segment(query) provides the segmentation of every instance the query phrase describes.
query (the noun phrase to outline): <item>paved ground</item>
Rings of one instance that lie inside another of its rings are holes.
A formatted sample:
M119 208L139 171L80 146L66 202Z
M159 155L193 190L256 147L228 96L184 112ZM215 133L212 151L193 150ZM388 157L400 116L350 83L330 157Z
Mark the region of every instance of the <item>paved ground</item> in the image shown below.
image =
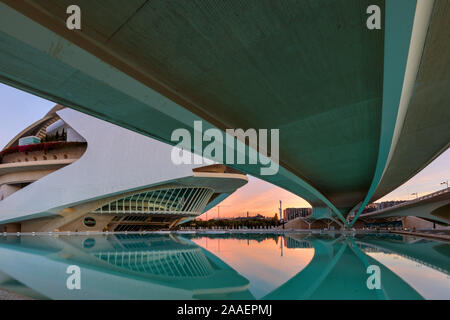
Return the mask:
M3 289L0 289L0 300L32 300L31 298L25 297L11 292Z
M420 230L417 232L432 234L441 235L445 235L450 236L450 230Z

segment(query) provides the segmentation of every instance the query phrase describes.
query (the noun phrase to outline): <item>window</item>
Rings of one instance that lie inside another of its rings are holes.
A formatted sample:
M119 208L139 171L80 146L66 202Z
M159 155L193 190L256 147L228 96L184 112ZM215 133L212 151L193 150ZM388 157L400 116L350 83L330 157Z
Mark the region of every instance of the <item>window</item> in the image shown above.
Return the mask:
M95 246L96 242L96 240L92 238L89 238L83 241L83 247L89 249L89 248L93 248Z
M96 220L94 218L90 217L85 217L83 221L83 224L88 227L94 227L96 224Z

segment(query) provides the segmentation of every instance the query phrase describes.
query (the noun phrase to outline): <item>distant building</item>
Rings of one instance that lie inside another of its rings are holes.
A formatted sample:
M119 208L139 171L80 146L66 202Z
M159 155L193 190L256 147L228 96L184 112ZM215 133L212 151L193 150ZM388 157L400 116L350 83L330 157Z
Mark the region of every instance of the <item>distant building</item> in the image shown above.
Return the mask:
M378 210L378 205L380 204L375 203L371 203L367 205L362 212L362 213L366 213L373 212ZM350 216L355 216L357 210L353 212L352 212Z
M310 208L285 208L283 212L284 217L286 220L287 221L300 217L304 217L308 216L312 213L312 209Z
M390 207L398 205L407 201L403 200L400 200L398 201L386 201L378 203L371 203L366 206L362 212L363 213L367 213L385 209Z
M265 219L271 219L273 218L268 218L260 214L258 214L255 216L249 216L248 212L246 217L240 217L230 218L230 220L234 220L241 221L249 220L260 219L260 220Z
M394 206L406 202L405 200L401 200L399 201L387 201L379 203L378 204L378 210L380 210Z

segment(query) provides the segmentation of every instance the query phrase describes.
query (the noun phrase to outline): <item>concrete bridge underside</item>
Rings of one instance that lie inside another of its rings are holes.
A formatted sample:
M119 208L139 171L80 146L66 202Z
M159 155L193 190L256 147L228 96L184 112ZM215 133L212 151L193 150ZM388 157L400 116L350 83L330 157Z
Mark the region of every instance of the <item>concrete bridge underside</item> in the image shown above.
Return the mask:
M204 119L204 128L280 128L280 172L273 176L261 176L258 165L233 165L238 169L284 188L302 197L312 204L320 218L326 218L325 211L342 219L347 213L383 196L407 180L448 148L450 112L450 50L448 21L450 17L450 7L446 0L427 1L399 0L284 2L262 1L225 3L221 1L128 1L110 0L106 3L84 0L76 1L82 11L82 31L71 31L66 28L66 8L74 2L67 0L2 0L0 4L0 81L168 143L174 128L185 128L193 132L193 120ZM384 22L381 30L366 29L366 8L373 3L381 7Z

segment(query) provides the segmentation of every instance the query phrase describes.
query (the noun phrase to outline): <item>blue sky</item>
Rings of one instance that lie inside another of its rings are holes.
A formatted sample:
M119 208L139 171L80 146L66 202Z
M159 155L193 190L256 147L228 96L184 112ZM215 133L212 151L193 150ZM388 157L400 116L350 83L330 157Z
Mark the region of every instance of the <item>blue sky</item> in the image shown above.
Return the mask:
M0 83L0 104L1 114L3 118L0 128L0 149L2 149L12 138L29 125L43 117L55 104L51 101L45 100L35 96Z
M0 84L0 108L3 119L0 129L0 150L17 134L26 127L44 116L56 103L32 95L8 86ZM423 170L414 177L398 188L380 200L389 200L412 199L416 197L410 194L417 192L419 196L444 188L440 183L445 180L450 179L450 148L436 159ZM270 215L277 210L278 199L282 199L285 206L291 206L304 207L308 204L302 199L282 189L252 177L247 185L236 192L231 198L239 198L238 203L243 204L244 198L252 202L246 205L254 208L255 201L263 196L269 202L263 207L267 206L267 214L263 208L259 208L260 213ZM223 214L227 215L227 211L236 206L236 201L230 201L230 209L223 208ZM224 206L228 204L226 199L223 204ZM231 211L228 215L234 215Z

